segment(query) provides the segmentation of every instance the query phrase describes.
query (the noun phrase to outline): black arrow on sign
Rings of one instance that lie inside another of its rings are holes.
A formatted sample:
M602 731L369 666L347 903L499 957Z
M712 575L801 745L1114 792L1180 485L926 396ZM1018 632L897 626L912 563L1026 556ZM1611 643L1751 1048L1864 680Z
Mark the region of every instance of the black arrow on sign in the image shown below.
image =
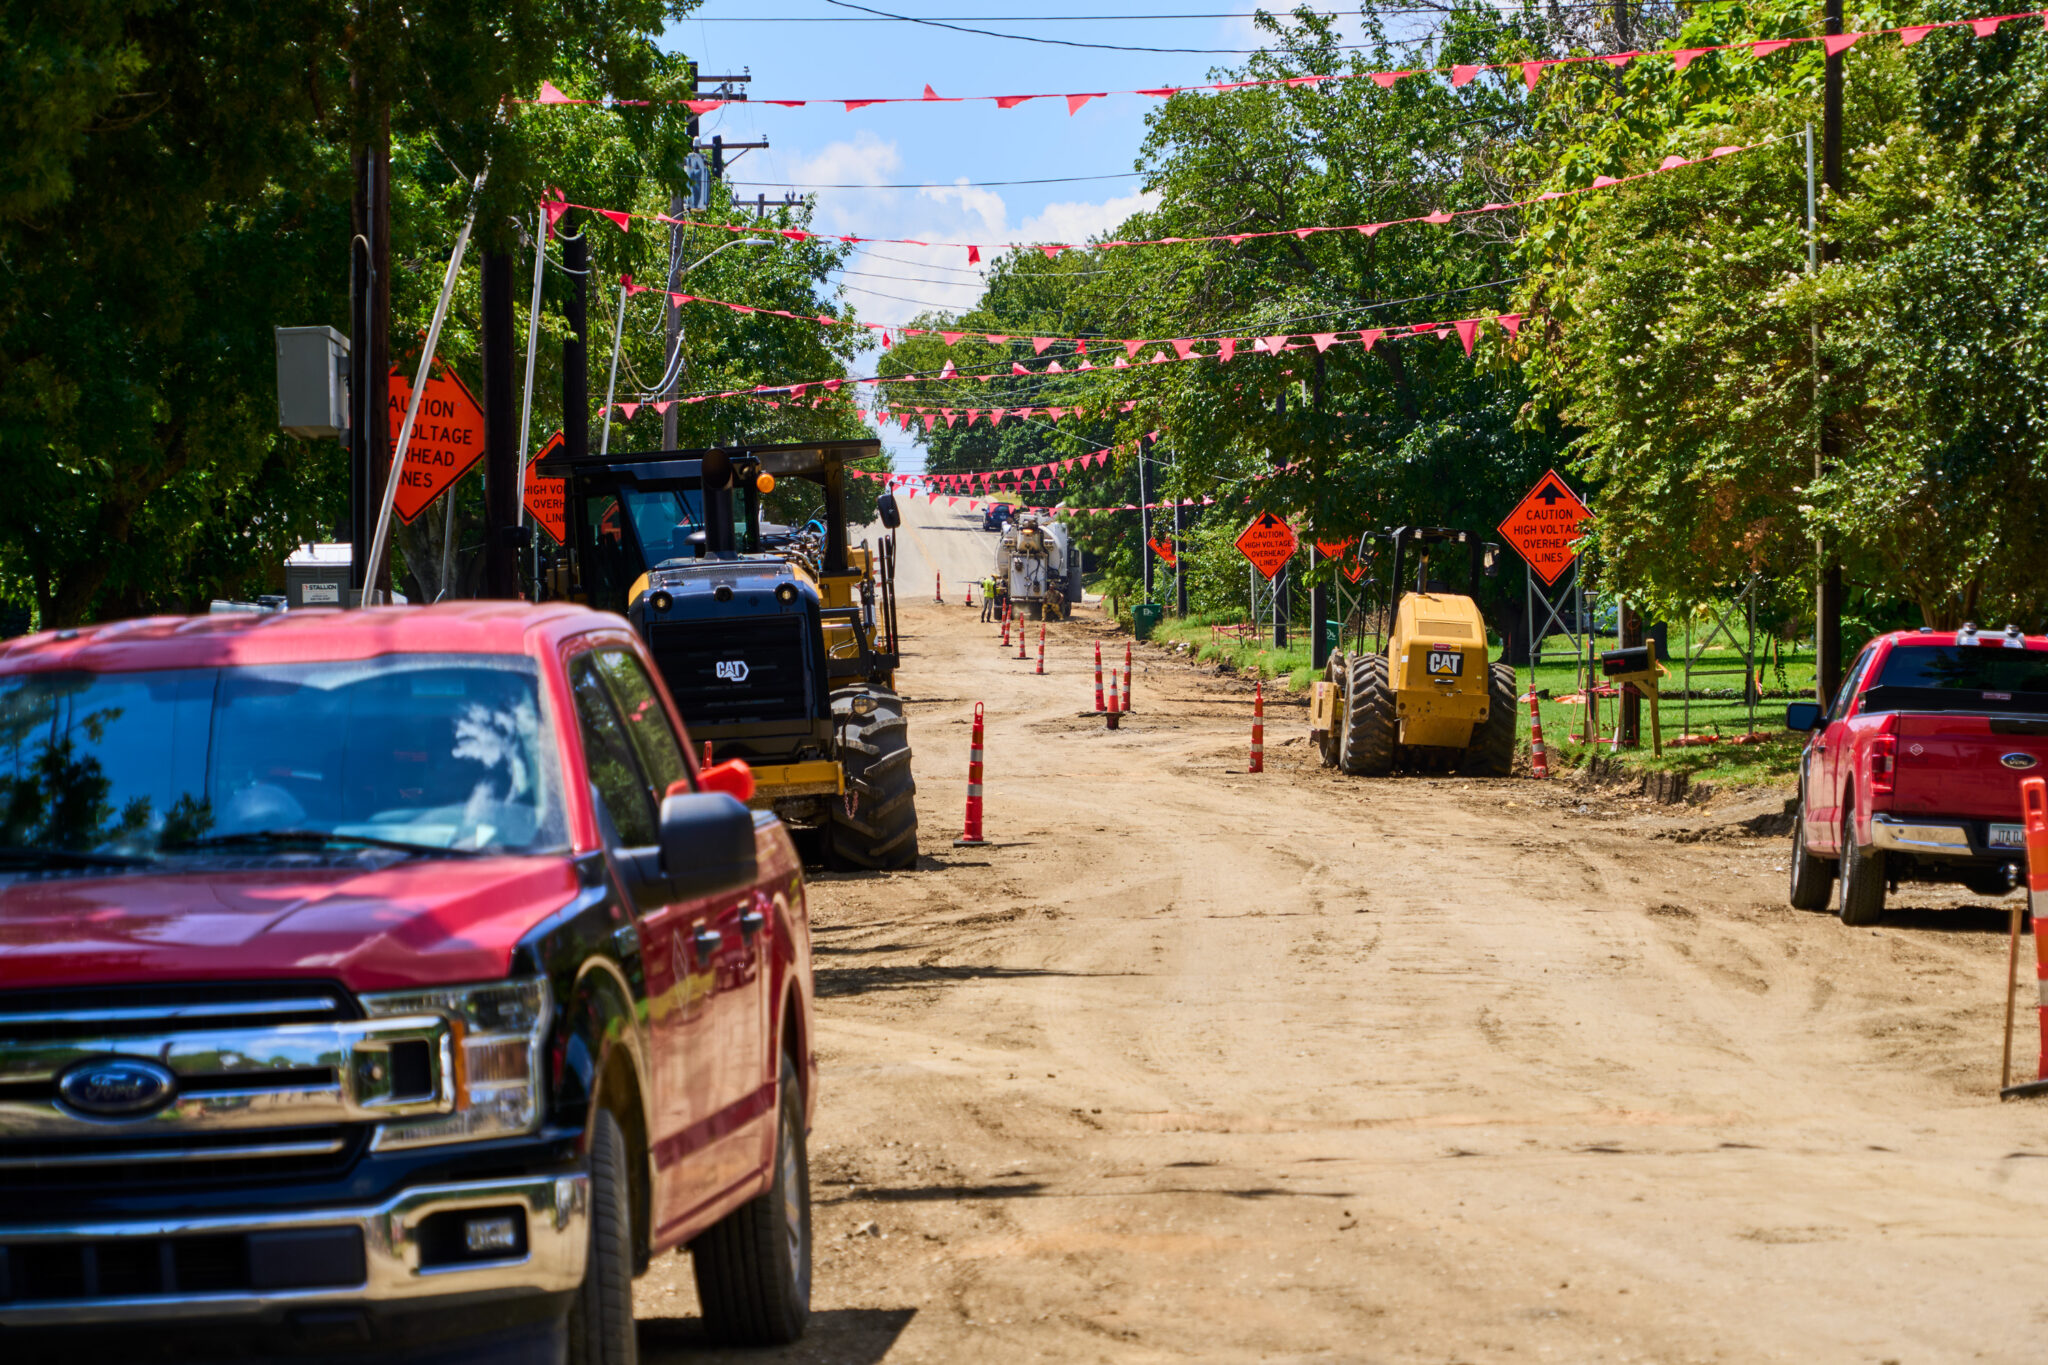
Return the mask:
M1558 485L1554 480L1547 480L1535 496L1545 503L1546 507L1553 507L1559 501L1568 496Z

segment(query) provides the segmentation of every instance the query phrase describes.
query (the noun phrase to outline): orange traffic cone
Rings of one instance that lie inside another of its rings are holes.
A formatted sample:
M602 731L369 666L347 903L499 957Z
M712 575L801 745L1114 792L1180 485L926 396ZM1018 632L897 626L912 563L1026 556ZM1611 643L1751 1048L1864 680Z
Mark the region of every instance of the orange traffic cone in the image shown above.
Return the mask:
M1262 773L1264 769L1263 722L1263 691L1262 682L1255 682L1255 695L1248 772L1253 773Z
M956 846L980 845L985 843L982 826L983 808L983 781L984 729L983 704L977 702L974 710L969 759L969 772L963 832L954 842Z

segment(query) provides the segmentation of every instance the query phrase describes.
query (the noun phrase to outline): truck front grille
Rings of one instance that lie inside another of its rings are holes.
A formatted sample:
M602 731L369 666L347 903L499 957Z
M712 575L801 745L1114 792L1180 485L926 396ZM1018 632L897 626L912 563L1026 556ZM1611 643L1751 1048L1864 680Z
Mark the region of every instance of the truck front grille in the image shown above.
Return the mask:
M813 712L807 642L811 626L805 614L795 613L782 616L748 619L712 619L699 622L657 622L651 625L649 647L688 726L699 727L807 719Z
M453 1103L452 1039L445 1019L365 1020L349 992L328 983L251 983L0 992L0 1190L43 1191L58 1188L180 1189L225 1180L297 1180L344 1173L359 1156L378 1120L405 1114L445 1112ZM77 1086L115 1069L132 1076L139 1062L159 1096L110 1109Z

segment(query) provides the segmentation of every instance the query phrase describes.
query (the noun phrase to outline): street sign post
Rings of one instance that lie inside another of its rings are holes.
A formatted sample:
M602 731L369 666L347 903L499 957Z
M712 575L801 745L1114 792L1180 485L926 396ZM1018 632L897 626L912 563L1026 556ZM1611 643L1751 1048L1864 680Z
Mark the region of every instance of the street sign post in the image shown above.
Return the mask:
M1583 663L1580 633L1585 630L1583 585L1578 574L1552 598L1550 592L1564 575L1577 567L1584 524L1591 512L1553 469L1547 472L1500 525L1502 536L1524 559L1529 569L1524 602L1532 690L1535 686L1535 669L1541 657L1541 639L1554 626L1572 642L1575 658ZM1586 735L1589 743L1594 729L1594 707L1589 703Z
M453 486L484 454L485 418L479 403L451 370L429 376L392 502L400 519L410 525L443 491ZM394 368L389 379L388 419L392 442L398 438L411 397L411 378Z
M1235 545L1266 580L1270 583L1293 555L1299 543L1296 533L1285 521L1270 512L1265 512L1256 517L1237 538Z

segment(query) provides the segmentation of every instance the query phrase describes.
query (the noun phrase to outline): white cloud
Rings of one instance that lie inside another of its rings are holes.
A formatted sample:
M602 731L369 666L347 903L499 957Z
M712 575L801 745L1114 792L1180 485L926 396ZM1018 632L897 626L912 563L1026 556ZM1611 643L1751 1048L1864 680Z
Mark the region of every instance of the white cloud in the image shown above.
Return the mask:
M1020 240L1083 244L1092 236L1113 229L1134 213L1153 209L1161 198L1155 191L1143 191L1098 203L1068 202L1049 204L1040 212L1025 220L1017 233Z

